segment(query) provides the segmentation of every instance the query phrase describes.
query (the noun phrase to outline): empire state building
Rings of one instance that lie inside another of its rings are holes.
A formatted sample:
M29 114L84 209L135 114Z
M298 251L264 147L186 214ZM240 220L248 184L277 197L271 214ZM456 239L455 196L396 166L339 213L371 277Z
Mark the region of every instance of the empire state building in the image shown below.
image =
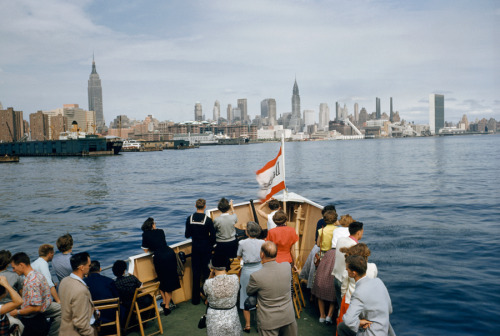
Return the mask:
M92 67L92 71L89 77L88 84L88 91L89 111L95 111L96 129L100 134L105 126L105 122L103 114L103 110L102 91L101 81L97 72L94 59L93 58Z

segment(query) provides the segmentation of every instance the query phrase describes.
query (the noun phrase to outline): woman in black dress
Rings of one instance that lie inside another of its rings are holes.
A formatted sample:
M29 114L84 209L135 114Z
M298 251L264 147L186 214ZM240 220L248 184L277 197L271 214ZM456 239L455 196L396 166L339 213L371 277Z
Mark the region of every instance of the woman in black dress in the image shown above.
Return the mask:
M177 261L175 253L166 243L165 234L162 229L157 229L154 219L150 217L144 223L141 228L143 230L142 241L142 247L144 251L153 253L153 260L155 268L160 284L160 291L163 301L160 305L163 307L164 315L170 314L170 310L169 307L172 296L172 291L180 288L180 284L177 272Z

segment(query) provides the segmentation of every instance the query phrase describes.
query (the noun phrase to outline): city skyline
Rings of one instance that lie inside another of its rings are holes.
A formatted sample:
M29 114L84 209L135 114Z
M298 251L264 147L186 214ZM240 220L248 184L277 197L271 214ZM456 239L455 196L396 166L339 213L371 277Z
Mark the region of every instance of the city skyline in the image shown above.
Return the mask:
M86 105L88 69L94 50L99 66L99 74L104 83L105 121L121 114L140 119L146 110L161 120L183 121L192 119L194 103L201 102L209 118L215 99L223 106L237 106L237 99L247 98L247 113L252 118L260 114L261 101L272 96L276 101L277 116L293 111L290 102L290 84L296 78L300 88L302 110L315 110L317 119L320 103L347 105L350 114L356 103L370 113L375 111L374 97L381 98L381 113L390 113L389 98L394 97L393 109L405 120L428 124L428 94L445 94L446 120L456 122L466 113L472 121L476 118L500 118L500 48L495 40L500 27L500 3L493 1L449 1L409 3L394 1L371 1L326 3L314 1L292 2L288 1L237 3L227 1L150 3L131 1L126 4L113 0L105 2L88 1L71 3L51 0L43 5L31 0L0 3L0 10L7 14L0 24L1 47L10 52L0 55L0 101L5 108L10 107L28 114L41 110L50 110L66 104Z

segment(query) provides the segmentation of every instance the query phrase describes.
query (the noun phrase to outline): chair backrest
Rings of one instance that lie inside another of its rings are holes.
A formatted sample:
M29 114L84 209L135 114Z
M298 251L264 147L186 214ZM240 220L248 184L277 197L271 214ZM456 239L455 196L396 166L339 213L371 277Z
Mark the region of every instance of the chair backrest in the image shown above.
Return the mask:
M99 326L101 327L116 325L116 334L113 334L119 336L121 335L120 328L120 318L119 320L120 312L120 307L119 298L110 298L112 299L99 300L93 301L94 305L95 308L102 312L102 311L110 309L114 309L115 311L115 320L107 323L103 323Z
M125 325L125 330L128 330L138 325L139 326L141 335L144 336L144 330L143 323L153 320L157 321L159 330L150 335L158 334L157 333L163 334L163 329L160 317L155 298L159 291L159 281L154 283L146 284L139 288L136 288L131 305L127 318ZM139 299L146 296L152 296L152 302L146 307L140 307L138 300ZM151 310L155 311L152 317L145 317L141 316L141 313ZM133 324L132 318L135 313L136 321L137 323Z

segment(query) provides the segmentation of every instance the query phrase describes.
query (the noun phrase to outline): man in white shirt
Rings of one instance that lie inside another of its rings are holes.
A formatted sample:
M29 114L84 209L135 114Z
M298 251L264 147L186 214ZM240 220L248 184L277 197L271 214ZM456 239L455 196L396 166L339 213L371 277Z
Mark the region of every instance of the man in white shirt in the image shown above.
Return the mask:
M54 254L54 249L53 245L48 244L44 244L39 247L39 258L31 264L32 268L40 273L45 277L50 288L50 292L55 302L60 303L59 297L56 289L55 285L52 280L52 276L49 270L49 262L53 260Z
M344 273L345 268L346 270L345 261L345 254L339 251L342 247L350 247L357 244L360 239L362 238L364 230L363 229L363 223L355 221L349 225L349 229L350 237L342 237L338 239L336 249L335 262L332 274L334 277L334 284L337 303L337 307L340 307L341 301L341 289Z

